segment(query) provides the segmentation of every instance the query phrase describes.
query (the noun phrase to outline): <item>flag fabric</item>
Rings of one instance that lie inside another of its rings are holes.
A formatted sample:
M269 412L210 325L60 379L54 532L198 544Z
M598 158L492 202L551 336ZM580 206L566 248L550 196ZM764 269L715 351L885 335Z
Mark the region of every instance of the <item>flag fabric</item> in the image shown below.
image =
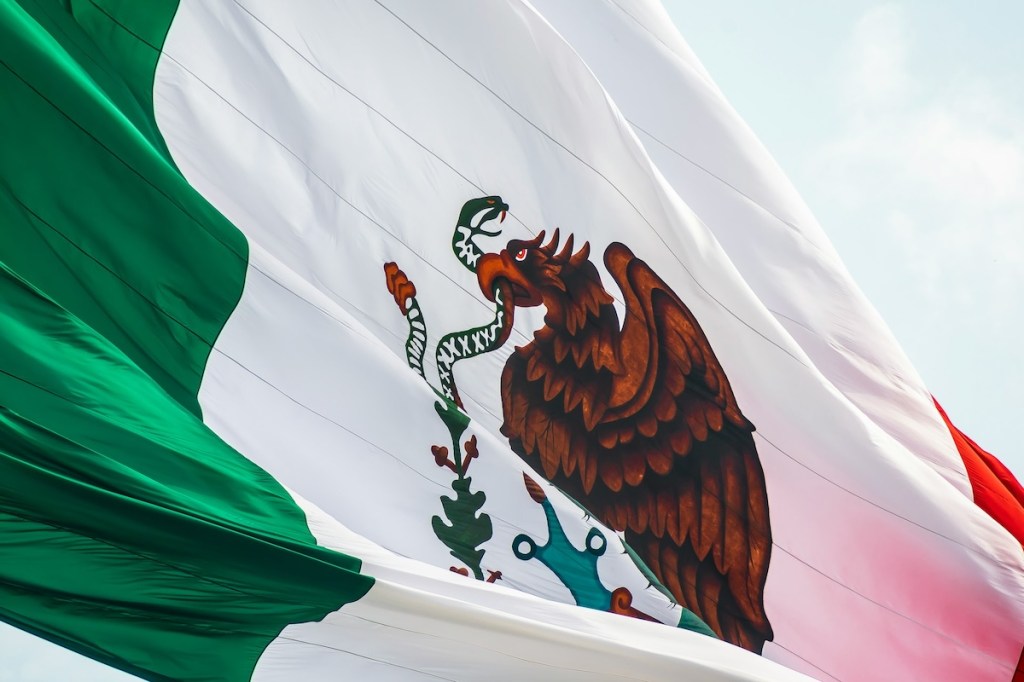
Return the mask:
M939 679L1017 680L1024 641L1024 572L1019 485L998 462L945 422L922 382L785 177L736 115L658 6L645 2L263 2L8 1L0 5L0 119L7 134L0 148L0 516L0 618L146 679L560 679Z

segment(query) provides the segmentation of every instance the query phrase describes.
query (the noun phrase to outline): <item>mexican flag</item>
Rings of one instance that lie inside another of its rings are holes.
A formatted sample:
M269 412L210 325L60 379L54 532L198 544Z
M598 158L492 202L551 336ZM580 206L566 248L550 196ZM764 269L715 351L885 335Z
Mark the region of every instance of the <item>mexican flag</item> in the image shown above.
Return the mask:
M658 5L647 2L358 2L5 0L0 12L0 619L145 679L709 679L1024 680L1024 493L1007 470L949 423L782 173L724 99Z

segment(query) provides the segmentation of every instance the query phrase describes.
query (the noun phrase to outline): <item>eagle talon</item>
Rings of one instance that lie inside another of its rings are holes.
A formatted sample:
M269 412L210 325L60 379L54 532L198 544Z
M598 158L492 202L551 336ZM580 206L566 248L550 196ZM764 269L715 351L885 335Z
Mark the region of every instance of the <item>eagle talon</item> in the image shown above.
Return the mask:
M501 570L495 571L488 569L488 573L489 575L485 582L494 584L498 580L502 579L502 574Z

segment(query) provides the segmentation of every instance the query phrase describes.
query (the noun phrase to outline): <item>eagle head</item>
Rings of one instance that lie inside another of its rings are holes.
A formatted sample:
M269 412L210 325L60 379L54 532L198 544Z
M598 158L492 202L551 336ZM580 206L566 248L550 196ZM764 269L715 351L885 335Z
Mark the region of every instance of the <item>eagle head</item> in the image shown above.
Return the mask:
M554 301L567 296L566 275L575 270L589 257L589 243L585 243L579 252L573 254L573 235L569 236L562 250L557 252L559 240L559 232L557 227L549 243L543 244L544 230L531 241L512 239L505 249L498 253L489 253L481 257L477 269L478 282L484 295L493 301L493 292L499 281L506 281L514 298L514 306L532 307L544 304L551 308Z

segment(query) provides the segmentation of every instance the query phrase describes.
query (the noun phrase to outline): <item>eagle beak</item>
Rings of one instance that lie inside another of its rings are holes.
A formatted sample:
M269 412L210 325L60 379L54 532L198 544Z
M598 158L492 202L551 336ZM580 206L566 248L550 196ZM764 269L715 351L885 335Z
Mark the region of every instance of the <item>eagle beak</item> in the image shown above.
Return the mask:
M476 270L480 287L487 299L493 302L495 289L499 286L505 286L507 295L511 295L515 306L524 307L532 307L542 304L541 294L522 274L506 250L499 253L486 253L478 261Z
M494 286L496 281L504 269L501 256L495 253L485 253L478 261L476 270L481 291L488 300L494 302Z

